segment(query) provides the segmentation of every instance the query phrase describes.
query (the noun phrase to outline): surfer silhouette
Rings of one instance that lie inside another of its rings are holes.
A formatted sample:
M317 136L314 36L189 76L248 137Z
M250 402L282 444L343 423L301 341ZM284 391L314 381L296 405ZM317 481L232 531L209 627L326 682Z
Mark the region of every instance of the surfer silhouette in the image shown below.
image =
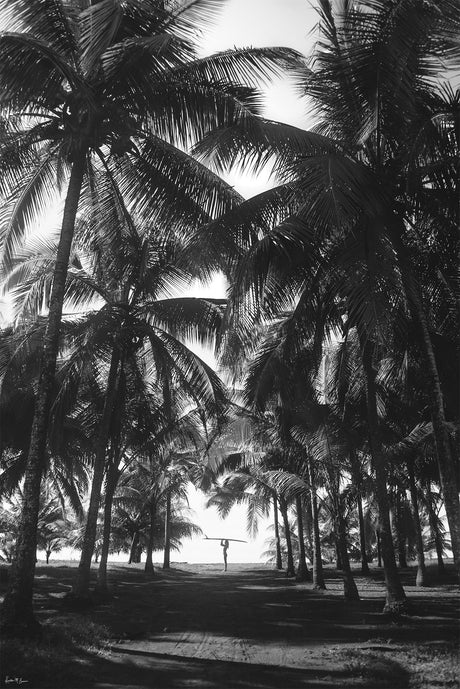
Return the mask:
M229 546L229 542L226 538L225 540L221 540L220 546L221 545L223 549L224 571L227 571L227 553Z

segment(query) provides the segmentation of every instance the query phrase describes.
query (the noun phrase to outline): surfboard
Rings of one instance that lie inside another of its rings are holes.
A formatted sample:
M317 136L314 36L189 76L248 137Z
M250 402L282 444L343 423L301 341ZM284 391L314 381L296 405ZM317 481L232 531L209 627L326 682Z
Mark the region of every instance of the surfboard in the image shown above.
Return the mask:
M222 541L226 540L230 542L230 541L237 542L247 543L247 541L246 540L227 538L218 538L204 536L203 540L213 540Z

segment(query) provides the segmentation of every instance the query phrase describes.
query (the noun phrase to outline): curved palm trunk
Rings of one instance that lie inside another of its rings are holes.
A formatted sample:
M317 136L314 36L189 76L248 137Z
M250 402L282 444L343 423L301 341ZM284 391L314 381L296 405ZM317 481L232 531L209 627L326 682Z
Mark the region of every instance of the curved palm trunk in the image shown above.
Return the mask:
M107 584L107 564L110 545L111 525L112 507L113 499L119 476L117 462L112 462L109 468L107 475L104 508L104 515L103 536L101 552L97 578L96 591L105 595L108 589Z
M303 517L303 511L302 500L300 496L296 496L296 501L297 525L298 530L299 548L299 560L296 578L299 581L308 581L311 579L309 570L308 569L306 561L305 542L304 536Z
M276 567L278 570L282 570L282 559L280 538L279 527L279 520L277 500L277 495L275 491L273 494L274 524L275 539L276 555Z
M9 588L2 605L2 629L7 633L20 636L38 633L39 624L34 615L32 603L34 574L35 570L40 487L44 462L49 416L52 398L67 273L76 217L85 167L86 154L82 153L73 163L66 198L59 242L54 269L47 324L43 342L42 359L33 421L23 489L24 500L16 548L16 553L11 571Z
M295 570L293 557L292 544L290 535L288 515L287 509L287 505L285 499L280 496L279 500L280 510L282 516L284 527L286 544L287 552L287 562L286 577L295 577Z
M154 574L153 557L154 537L155 523L156 507L154 502L152 501L149 506L149 518L150 516L149 532L146 555L145 569L144 571L148 574Z
M373 342L360 336L362 352L362 359L366 380L366 394L367 416L369 432L369 441L375 474L376 497L379 511L379 530L386 588L386 602L384 612L398 612L407 608L407 600L399 576L397 568L390 524L386 463L381 444L378 420L375 383L375 371L372 364L373 350Z
M414 465L413 461L409 461L408 464L409 483L411 502L411 506L416 535L417 566L416 585L420 587L427 585L427 577L425 563L423 541L422 530L420 521L418 501L414 470Z
M343 515L339 499L336 504L337 516L338 547L342 564L343 579L344 585L344 597L348 600L359 600L359 593L351 570L348 552L346 534L347 532L345 519Z
M171 524L170 526L171 518L171 492L172 491L168 490L166 496L165 524L165 533L164 556L163 569L170 569L170 536Z
M418 325L421 336L419 344L425 360L434 434L441 482L447 519L451 536L452 550L457 570L460 577L460 513L459 490L455 459L453 455L446 422L444 401L436 359L430 334L418 287L414 278L408 253L401 239L401 235L396 228L392 228L392 240L396 250L401 269L402 278L412 315Z
M75 582L71 593L72 597L87 599L89 595L91 564L95 543L100 500L105 466L106 452L109 437L112 412L117 392L118 372L120 357L118 349L113 348L102 417L97 440L93 476L90 499L80 561Z

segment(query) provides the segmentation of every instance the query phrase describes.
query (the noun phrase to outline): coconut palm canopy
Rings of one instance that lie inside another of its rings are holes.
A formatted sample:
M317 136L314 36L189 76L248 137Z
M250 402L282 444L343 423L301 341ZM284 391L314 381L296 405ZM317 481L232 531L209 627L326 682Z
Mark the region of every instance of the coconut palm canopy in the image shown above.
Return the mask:
M88 602L92 554L100 554L98 589L106 590L111 531L136 560L145 549L147 572L153 573L152 552L163 546L165 569L181 535L199 533L184 508L189 480L202 487L224 516L235 502L248 506L248 532L256 533L259 517L273 514L276 566L304 581L312 576L314 585L324 589L323 555L334 551L343 573L345 597L358 597L349 556L360 558L363 573L375 557L383 564L389 612L406 611L406 596L397 570L409 555L417 559L417 585L425 584L424 552L434 546L440 567L447 539L440 511L445 509L455 563L460 564L460 525L455 448L458 430L458 294L459 96L454 79L460 68L460 19L455 1L395 0L349 3L318 0L317 41L309 57L281 47L235 49L199 58L196 46L197 27L206 27L223 3L213 0L166 3L158 0L0 0L0 194L0 254L5 289L13 295L14 321L0 335L0 418L9 424L0 437L3 464L0 486L11 497L19 483L24 498L3 624L11 633L35 633L32 593L42 489L54 474L61 501L77 506L91 478L83 525L78 529L81 560L71 598ZM290 74L315 123L310 131L263 118L261 87L272 75ZM231 169L259 170L272 168L276 186L246 201L219 176ZM227 300L189 298L186 291L194 279L209 279L219 269L230 280ZM217 349L223 371L242 391L237 404L219 377L189 346L192 340ZM62 205L59 231L33 232L44 209L58 199ZM24 434L17 423L18 409L24 409Z

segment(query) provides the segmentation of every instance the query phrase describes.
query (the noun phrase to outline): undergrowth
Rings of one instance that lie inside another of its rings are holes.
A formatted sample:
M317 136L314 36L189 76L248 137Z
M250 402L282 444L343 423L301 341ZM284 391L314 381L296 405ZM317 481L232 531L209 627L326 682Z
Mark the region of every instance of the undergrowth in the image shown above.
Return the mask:
M61 689L65 686L80 687L88 686L91 675L91 662L95 655L108 653L108 629L79 616L68 614L64 617L54 617L43 622L43 635L39 641L23 641L16 639L3 639L0 652L1 664L1 686L16 686L21 685L26 689L44 688L49 689Z
M385 686L392 687L408 687L412 689L460 689L459 667L460 663L459 651L456 645L450 643L434 645L428 644L422 646L402 645L389 647L382 652L377 652L364 649L360 650L345 650L342 654L345 660L345 665L350 674L373 682L373 686L378 687Z

